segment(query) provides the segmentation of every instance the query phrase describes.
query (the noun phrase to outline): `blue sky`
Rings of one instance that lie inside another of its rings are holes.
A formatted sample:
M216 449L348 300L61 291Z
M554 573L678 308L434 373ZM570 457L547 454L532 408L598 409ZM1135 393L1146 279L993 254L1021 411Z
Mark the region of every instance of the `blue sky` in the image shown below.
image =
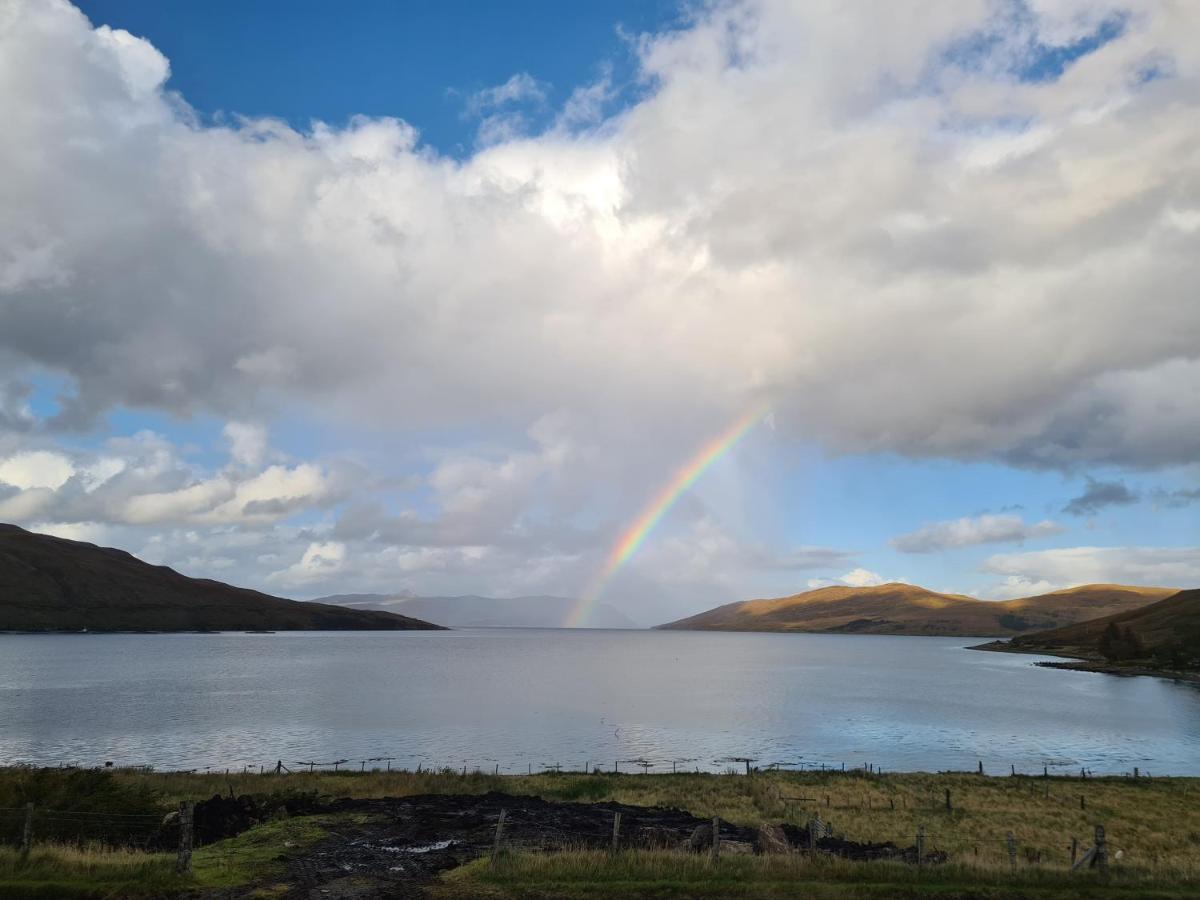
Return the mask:
M390 3L162 3L21 1L0 50L0 164L13 172L0 215L0 520L116 545L183 570L293 596L362 591L578 594L623 528L698 448L751 407L766 403L773 412L675 507L604 597L646 625L732 599L898 579L996 599L1097 580L1186 585L1200 580L1200 320L1188 287L1199 274L1200 199L1193 195L1197 16L1133 2L933 3L921 17L849 7L841 17L783 2Z
M564 101L574 86L592 82L610 69L628 96L637 94L630 38L680 25L684 14L676 3L662 0L557 3L541 0L496 4L469 2L388 2L372 0L355 4L352 11L324 2L234 2L222 0L206 4L117 2L80 2L79 7L93 22L122 28L152 41L173 63L169 86L205 115L276 116L303 130L315 119L342 125L354 115L401 117L420 129L422 140L446 155L462 156L473 151L477 121L467 110L469 96L524 72L546 87L545 103L520 103L534 128L545 124L554 107Z

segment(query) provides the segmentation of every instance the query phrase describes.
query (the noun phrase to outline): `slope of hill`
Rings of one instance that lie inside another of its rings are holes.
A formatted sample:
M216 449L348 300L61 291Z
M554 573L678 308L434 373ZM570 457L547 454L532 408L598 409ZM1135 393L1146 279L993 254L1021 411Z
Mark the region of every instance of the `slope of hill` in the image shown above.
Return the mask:
M1159 674L1200 673L1200 588L1177 592L1166 598L1138 609L1037 633L1019 636L1008 642L996 642L982 648L1066 656L1084 660L1083 664L1059 664L1068 667L1102 671Z
M856 633L964 636L1004 636L1059 626L1138 608L1173 593L1175 589L1130 587L1111 585L1089 585L1038 596L1006 601L984 601L962 595L939 593L909 584L893 583L872 587L827 587L783 598L736 602L658 627L663 629Z
M150 565L124 551L33 533L12 525L0 524L0 631L184 631L207 630L372 630L439 629L439 625L398 615L288 600L210 580L189 578L167 567Z
M360 609L381 609L435 620L452 627L560 627L577 601L570 598L543 595L508 598L496 598L474 595L452 596L418 596L407 593L395 594L348 594L319 598L318 602ZM605 628L637 628L636 623L611 606L600 604L589 618L590 627Z

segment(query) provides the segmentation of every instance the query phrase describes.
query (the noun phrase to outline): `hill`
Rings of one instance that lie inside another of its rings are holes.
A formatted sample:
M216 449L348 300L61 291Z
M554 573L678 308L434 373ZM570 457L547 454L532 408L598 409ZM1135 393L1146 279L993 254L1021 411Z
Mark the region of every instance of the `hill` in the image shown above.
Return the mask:
M348 594L319 598L318 602L360 609L380 609L434 620L453 627L560 627L577 601L570 598L544 595L497 598L474 595L450 596L419 596L407 593L394 594ZM600 604L589 618L592 628L637 628L636 624L621 612L605 604Z
M1076 657L1094 664L1081 667L1106 671L1130 671L1148 669L1166 673L1185 672L1200 672L1200 588L1178 592L1164 599L1138 609L1055 629L1017 637L1007 644L988 648Z
M658 627L663 629L893 634L961 636L1005 636L1066 625L1101 616L1133 610L1173 593L1176 589L1131 587L1115 585L1088 585L1037 596L1005 601L985 601L962 595L935 592L910 584L891 583L872 587L826 587L786 597L735 602Z
M169 568L146 563L124 551L30 532L13 525L0 524L0 631L365 630L437 629L441 627L425 621L384 612L355 610L342 607L288 600L206 579L189 578Z

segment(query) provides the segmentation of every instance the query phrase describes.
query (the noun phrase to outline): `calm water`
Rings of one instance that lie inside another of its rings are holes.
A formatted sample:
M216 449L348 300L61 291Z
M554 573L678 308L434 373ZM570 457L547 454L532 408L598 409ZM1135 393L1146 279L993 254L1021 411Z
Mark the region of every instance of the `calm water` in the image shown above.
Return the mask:
M148 764L163 768L220 767L393 756L395 766L465 765L512 772L557 763L574 768L645 757L661 772L680 760L683 767L722 770L728 756L751 756L766 764L855 766L869 761L890 770L973 769L980 758L991 772L1040 771L1043 764L1118 773L1138 766L1155 774L1200 774L1200 689L1155 679L1114 677L1034 668L1031 657L966 651L967 639L864 636L476 629L445 632L62 636L0 635L0 763Z

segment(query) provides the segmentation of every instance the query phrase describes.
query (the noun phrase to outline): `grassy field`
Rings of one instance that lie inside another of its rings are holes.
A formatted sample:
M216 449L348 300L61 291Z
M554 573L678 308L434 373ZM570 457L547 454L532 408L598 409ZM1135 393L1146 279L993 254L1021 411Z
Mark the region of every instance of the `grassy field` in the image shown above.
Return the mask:
M496 790L560 801L616 801L636 805L665 805L750 826L788 820L802 824L815 813L848 839L913 844L918 826L926 830L926 849L950 852L952 864L920 871L897 864L818 863L798 858L723 858L715 868L703 858L629 851L617 857L584 852L537 856L514 854L494 869L475 863L446 876L432 894L446 897L787 896L800 882L811 897L934 896L938 897L1143 896L1200 896L1200 779L987 777L970 774L761 773L753 775L607 775L555 774L503 776L475 773L307 773L275 776L116 772L101 779L80 779L76 784L90 793L77 801L143 812L149 799L162 811L216 794L316 793L328 797L377 797L432 793L479 793ZM37 848L25 868L8 856L0 857L0 895L19 884L28 893L40 882L126 885L118 896L130 895L137 883L153 894L172 881L169 857L119 851L109 861L101 850L76 851L62 846ZM320 838L329 823L316 816L273 822L198 851L189 887L223 888L252 882L269 888L280 876L279 856L298 853ZM1068 870L1071 838L1089 847L1095 824L1106 826L1112 873L1107 885ZM54 778L31 779L29 770L0 770L0 806L16 806L35 786L62 808L73 801ZM1016 842L1016 865L1011 867L1006 839L1010 830Z

